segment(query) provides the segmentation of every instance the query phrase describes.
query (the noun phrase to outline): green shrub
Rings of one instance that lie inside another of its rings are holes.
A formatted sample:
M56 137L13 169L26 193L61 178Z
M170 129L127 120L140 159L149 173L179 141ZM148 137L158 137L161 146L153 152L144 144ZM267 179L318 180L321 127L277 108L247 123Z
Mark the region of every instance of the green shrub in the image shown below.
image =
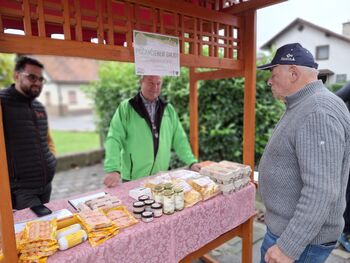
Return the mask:
M242 162L243 130L243 112L244 78L235 78L200 82L198 86L199 106L199 147L200 159L217 161L225 159ZM139 90L138 78L134 73L134 68L132 64L109 62L103 62L101 66L99 81L91 84L85 89L90 97L94 100L95 108L98 118L98 127L103 136L107 133L110 121L117 107L122 100L134 96ZM266 83L269 74L264 71L257 71L256 98L256 122L255 157L258 162L273 128L284 110L283 104L273 99L269 88ZM189 135L189 96L188 69L182 68L180 77L165 77L163 82L162 97L174 105L185 130ZM172 159L172 168L182 165L177 158Z

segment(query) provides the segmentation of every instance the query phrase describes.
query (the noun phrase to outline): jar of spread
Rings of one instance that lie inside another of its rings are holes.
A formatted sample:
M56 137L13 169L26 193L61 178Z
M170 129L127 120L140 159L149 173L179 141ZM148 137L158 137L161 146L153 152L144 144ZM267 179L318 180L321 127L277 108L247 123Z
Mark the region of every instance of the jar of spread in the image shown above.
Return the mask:
M157 185L156 187L155 185L153 192L154 200L158 203L163 203L163 190L164 190L163 186L159 185Z
M172 190L164 190L163 195L163 210L164 214L173 214L175 210L175 204L174 195L174 191Z
M149 211L145 211L141 213L142 220L143 222L148 223L153 221L153 212Z
M147 195L142 195L138 197L138 201L142 201L142 202L151 198Z
M176 211L180 211L184 209L184 195L183 188L179 187L175 187L177 188L174 188L174 193L175 209Z
M155 200L151 199L148 199L144 201L145 207L145 211L152 211L151 206L151 205L155 203Z
M154 214L154 217L161 217L163 213L163 209L162 211L163 207L162 204L158 203L153 203L151 206L153 214Z
M133 212L143 212L145 209L145 203L141 201L137 201L133 203Z

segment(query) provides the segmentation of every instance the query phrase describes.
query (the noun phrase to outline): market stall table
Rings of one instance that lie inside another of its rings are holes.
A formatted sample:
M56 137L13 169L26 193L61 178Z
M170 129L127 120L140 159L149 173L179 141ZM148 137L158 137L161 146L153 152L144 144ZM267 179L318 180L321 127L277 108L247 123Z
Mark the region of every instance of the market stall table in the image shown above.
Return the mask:
M230 238L238 233L236 229L245 224L249 228L254 213L255 193L255 185L251 184L239 191L227 196L220 195L170 215L164 215L159 218L155 218L151 223L145 223L141 221L137 224L122 230L113 238L94 248L87 242L65 251L58 251L52 256L48 258L48 263L57 262L63 263L86 262L172 262L187 261L198 255L198 251L205 246L207 248L214 248L215 241L223 237ZM131 212L133 200L128 194L129 190L140 186L141 180L125 183L117 187L102 189L94 192L104 191L120 198ZM46 204L52 211L66 208L73 212L76 212L66 200L57 200ZM14 217L16 223L36 216L28 209L15 212ZM251 241L248 237L249 244L243 242L243 246L251 252Z

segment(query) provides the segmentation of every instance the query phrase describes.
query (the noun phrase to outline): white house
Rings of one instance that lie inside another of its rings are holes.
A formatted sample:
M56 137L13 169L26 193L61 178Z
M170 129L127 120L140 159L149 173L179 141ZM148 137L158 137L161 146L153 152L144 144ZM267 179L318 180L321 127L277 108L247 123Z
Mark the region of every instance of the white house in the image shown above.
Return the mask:
M331 85L335 83L344 83L350 80L350 22L343 23L343 34L341 35L299 18L297 18L291 23L261 47L262 50L266 50L272 47L279 47L285 44L290 43L298 42L313 54L319 66L319 76L327 85Z
M38 99L44 104L49 115L54 116L75 115L89 113L92 111L92 102L85 94L80 87L87 84L90 82L98 79L98 61L84 58L68 57L52 56L36 55L32 56L43 63L45 68L44 74L47 81Z

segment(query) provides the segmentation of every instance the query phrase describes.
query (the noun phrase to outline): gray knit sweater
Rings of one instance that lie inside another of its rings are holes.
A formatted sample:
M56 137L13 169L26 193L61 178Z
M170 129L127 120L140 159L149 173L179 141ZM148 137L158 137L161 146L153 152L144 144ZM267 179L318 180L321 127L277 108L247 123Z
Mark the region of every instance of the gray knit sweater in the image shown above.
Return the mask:
M344 226L343 213L345 209L345 193L349 172L350 158L350 115L343 101L324 87L320 80L307 85L293 95L286 97L286 111L277 125L266 147L259 165L259 189L266 208L265 222L272 233L278 236L277 244L284 253L295 260L299 258L305 247L309 244L321 244L337 240Z

